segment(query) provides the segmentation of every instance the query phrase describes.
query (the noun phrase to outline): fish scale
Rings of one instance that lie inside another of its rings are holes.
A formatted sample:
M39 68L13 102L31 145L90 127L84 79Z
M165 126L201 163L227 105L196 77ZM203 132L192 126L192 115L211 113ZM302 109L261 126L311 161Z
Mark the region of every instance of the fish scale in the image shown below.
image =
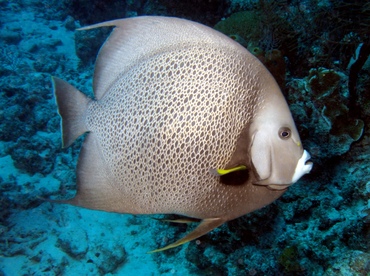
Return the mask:
M105 26L117 26L100 51L96 63L94 75L94 92L96 100L91 99L64 81L54 77L54 87L59 113L62 119L63 146L69 146L79 135L88 132L81 151L77 169L77 193L75 197L61 202L83 207L113 212L141 214L178 214L202 220L197 228L180 240L154 252L171 248L201 236L227 221L263 207L281 196L288 187L311 169L308 153L303 150L300 139L284 97L270 73L254 56L236 42L211 28L183 19L150 16L111 21L83 28L87 30Z
M212 60L203 61L203 57L210 55L200 48L196 59L190 56L195 49L188 49L182 53L167 53L154 57L123 75L119 79L99 102L90 107L91 113L87 113L88 128L99 136L105 159L113 173L115 182L124 183L131 183L130 190L139 205L149 213L165 213L174 212L172 205L177 204L179 209L185 209L178 200L186 193L189 199L195 196L191 193L200 193L197 189L191 190L192 186L201 188L205 185L217 186L219 182L217 178L209 178L209 167L224 167L234 149L235 141L243 126L249 122L255 105L246 106L243 102L252 102L250 99L259 95L253 92L237 97L240 89L233 89L232 75L244 70L243 66L236 57L215 49L214 52L218 53L218 61L214 65ZM227 75L211 83L196 81L207 79L211 63L215 73L229 63L240 65ZM161 205L157 198L162 198L167 195L160 188L165 187L168 181L173 182L172 186L177 188L173 196ZM148 167L151 156L144 158L150 153L156 152L155 167ZM172 65L165 74L159 65L170 61ZM177 74L183 76L178 81L168 78L166 83L165 76ZM148 187L143 194L136 188L147 182ZM97 104L102 106L100 115L94 112L94 108ZM189 74L189 68L193 70L198 69L197 63L207 70L197 70ZM157 83L166 88L177 87L169 90L157 89ZM122 123L126 131L124 135L114 129L122 129ZM198 181L188 181L190 173ZM188 63L184 64L182 56L187 57ZM201 160L205 160L201 165L193 166ZM136 142L147 140L146 145ZM171 108L172 103L176 103L176 108ZM232 129L234 133L228 133L227 129ZM179 168L178 163L182 163L183 169ZM164 171L168 172L165 179L163 175ZM235 97L239 104L233 103ZM156 125L163 125L159 130ZM136 160L135 165L129 160ZM187 100L191 94L192 101ZM158 202L154 207L152 201ZM203 157L198 154L203 151ZM208 133L219 134L212 136ZM222 118L219 114L226 114ZM213 52L211 48L206 51ZM192 80L190 88L188 83ZM150 121L156 124L150 125ZM149 178L154 175L154 179ZM171 93L172 97L167 96Z

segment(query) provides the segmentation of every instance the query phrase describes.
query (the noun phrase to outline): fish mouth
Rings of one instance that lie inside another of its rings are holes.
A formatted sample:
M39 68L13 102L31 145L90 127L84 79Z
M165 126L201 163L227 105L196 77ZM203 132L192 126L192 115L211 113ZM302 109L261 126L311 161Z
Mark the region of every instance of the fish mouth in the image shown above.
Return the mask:
M302 155L300 159L299 159L292 179L292 184L298 181L304 174L308 174L311 170L313 166L313 162L309 161L311 159L311 155L305 150L304 150Z
M305 157L304 162L304 169L305 167L306 174L310 172L313 166L313 162L311 160L310 162L311 156L305 149L304 152L304 153L302 157ZM306 152L306 156L305 154Z

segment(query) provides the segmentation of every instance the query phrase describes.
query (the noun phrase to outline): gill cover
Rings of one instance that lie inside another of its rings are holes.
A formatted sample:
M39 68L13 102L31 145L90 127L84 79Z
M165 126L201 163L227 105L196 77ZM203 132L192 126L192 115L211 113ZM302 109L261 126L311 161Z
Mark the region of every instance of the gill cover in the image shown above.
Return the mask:
M298 132L295 127L294 123L287 115L288 119L278 120L257 120L252 127L253 129L251 143L251 160L256 172L258 175L258 180L253 184L262 185L266 185L272 189L284 189L297 181L302 174L297 178L298 174L296 172L298 166L302 172L302 166L306 166L307 155L303 157L304 151L301 144ZM309 171L307 167L305 167L305 171Z
M258 175L260 180L264 180L268 179L271 175L272 168L271 147L268 134L262 131L258 131L253 134L252 140L251 151L251 157L253 165Z

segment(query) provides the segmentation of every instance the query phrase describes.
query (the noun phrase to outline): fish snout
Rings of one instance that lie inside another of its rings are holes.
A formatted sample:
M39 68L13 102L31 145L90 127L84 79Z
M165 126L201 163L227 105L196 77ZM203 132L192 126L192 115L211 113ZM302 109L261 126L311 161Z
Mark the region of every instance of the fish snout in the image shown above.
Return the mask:
M308 174L312 170L313 164L311 161L308 161L311 159L311 155L305 150L304 150L302 155L300 159L299 159L292 179L292 184L293 184L299 180L304 174Z

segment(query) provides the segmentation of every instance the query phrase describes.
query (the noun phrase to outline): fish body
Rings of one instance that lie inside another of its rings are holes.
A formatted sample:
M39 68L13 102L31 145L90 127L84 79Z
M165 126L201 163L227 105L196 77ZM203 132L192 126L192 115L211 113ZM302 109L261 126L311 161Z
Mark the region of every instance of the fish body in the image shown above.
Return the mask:
M248 51L230 38L210 28L197 23L177 18L147 16L106 22L83 28L85 30L106 26L116 27L101 49L97 58L94 75L94 99L89 98L61 79L54 78L55 95L62 120L63 147L67 147L83 133L88 132L80 153L77 170L77 193L75 197L63 202L78 206L112 212L139 214L178 214L202 220L199 226L184 238L164 248L168 249L198 237L229 220L233 219L268 205L283 194L287 187L311 170L312 164L305 162L311 157L302 147L298 133L286 102L275 80L264 66Z

